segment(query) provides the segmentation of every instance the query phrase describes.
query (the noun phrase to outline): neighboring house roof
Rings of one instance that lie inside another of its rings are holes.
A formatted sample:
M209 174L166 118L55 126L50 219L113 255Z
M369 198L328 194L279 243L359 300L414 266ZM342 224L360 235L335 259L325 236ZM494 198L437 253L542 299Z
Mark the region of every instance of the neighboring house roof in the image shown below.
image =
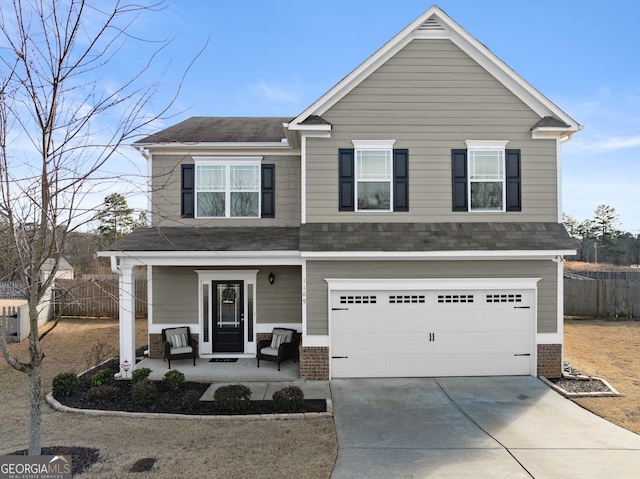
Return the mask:
M138 228L127 236L109 246L106 251L297 251L299 247L299 228L294 227L166 227L164 228Z
M286 136L283 124L290 121L291 117L192 117L175 125L160 131L135 142L133 146L140 146L154 144L180 143L280 143Z
M507 223L313 223L302 225L300 236L300 251L321 252L404 252L468 251L479 250L484 251L543 250L573 250L575 247L563 225L555 223L522 223L511 222Z
M474 250L499 251L527 250L531 251L574 250L574 244L562 225L554 223L311 223L296 227L208 227L204 228L186 227L140 228L108 247L108 251L290 251L315 252L409 252L470 251Z
M288 127L292 130L303 130L308 128L310 116L321 116L334 105L355 88L370 75L414 39L446 39L451 41L472 58L542 118L549 117L557 121L554 125L547 125L546 132L551 132L551 127L557 133L569 136L583 127L520 76L438 7L434 5L403 30L294 119L290 123Z

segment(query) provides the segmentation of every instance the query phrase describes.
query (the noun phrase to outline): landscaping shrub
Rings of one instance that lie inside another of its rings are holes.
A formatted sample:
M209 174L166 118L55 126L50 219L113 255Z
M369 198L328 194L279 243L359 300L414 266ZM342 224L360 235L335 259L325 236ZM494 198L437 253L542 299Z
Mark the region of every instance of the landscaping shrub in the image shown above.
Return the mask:
M144 406L150 403L157 395L157 388L156 383L148 379L144 379L137 382L133 383L131 387L131 391L132 399L134 403L140 406Z
M87 395L88 399L93 400L114 400L118 394L119 390L118 388L114 386L109 384L93 387L88 390Z
M110 368L105 368L94 374L91 378L91 385L95 387L110 384L113 380L113 373Z
M248 387L241 384L236 384L219 387L214 394L214 403L216 411L220 413L233 414L243 414L249 409L250 405L251 391Z
M175 370L170 370L164 375L163 380L164 384L172 391L177 391L181 388L185 381L185 376L182 372Z
M132 373L132 381L133 383L138 382L142 380L147 379L152 371L148 368L142 368L138 369L135 369Z
M78 385L78 377L76 373L69 371L60 373L53 377L52 382L52 393L54 397L59 397L68 396L73 394L77 391Z
M305 408L304 395L301 389L297 386L289 386L275 392L272 397L273 401L274 410L279 413L300 412L304 412Z
M183 395L181 404L183 408L188 411L192 411L197 409L200 404L200 392L193 390L189 390Z

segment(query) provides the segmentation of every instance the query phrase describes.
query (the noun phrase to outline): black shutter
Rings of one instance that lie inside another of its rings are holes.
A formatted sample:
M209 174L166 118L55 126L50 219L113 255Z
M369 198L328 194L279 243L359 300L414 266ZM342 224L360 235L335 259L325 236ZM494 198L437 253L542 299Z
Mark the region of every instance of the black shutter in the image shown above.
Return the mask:
M519 149L505 149L506 160L505 162L506 178L506 211L521 211L521 154Z
M354 149L339 149L339 211L354 211L354 201L355 187L354 183L355 179L354 174Z
M405 212L409 210L409 187L408 183L409 179L408 162L408 149L394 149L393 154L394 193L393 204L393 211Z
M183 164L181 167L181 218L194 218L195 192L195 165L191 164Z
M275 164L263 164L261 168L261 218L275 218Z
M468 190L467 183L467 149L452 149L452 204L454 212L464 212L468 211L468 201L467 194Z

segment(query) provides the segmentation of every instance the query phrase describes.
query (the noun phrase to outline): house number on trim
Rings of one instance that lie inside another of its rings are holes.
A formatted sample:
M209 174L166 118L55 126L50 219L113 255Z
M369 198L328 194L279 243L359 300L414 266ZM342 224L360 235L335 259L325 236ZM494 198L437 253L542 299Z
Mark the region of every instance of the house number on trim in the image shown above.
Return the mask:
M429 333L429 340L430 342L434 342L435 340L435 333Z

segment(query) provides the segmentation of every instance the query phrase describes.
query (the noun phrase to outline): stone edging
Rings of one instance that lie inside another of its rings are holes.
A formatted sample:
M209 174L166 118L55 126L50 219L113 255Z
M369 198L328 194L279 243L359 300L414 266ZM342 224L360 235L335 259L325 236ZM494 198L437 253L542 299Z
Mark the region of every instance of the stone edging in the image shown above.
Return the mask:
M569 392L542 376L539 376L539 379L560 394L570 399L586 397L620 397L624 396L614 388L604 379L596 377L590 377L578 375L579 376L568 376L577 380L597 380L602 382L610 391L608 392Z
M62 412L82 414L90 416L112 416L136 418L157 419L171 419L204 420L229 421L238 420L294 420L333 417L333 405L331 399L326 399L326 412L294 413L259 414L249 415L195 415L181 414L159 413L144 413L120 411L85 409L73 408L63 405L54 398L50 392L46 396L47 403L55 410Z

